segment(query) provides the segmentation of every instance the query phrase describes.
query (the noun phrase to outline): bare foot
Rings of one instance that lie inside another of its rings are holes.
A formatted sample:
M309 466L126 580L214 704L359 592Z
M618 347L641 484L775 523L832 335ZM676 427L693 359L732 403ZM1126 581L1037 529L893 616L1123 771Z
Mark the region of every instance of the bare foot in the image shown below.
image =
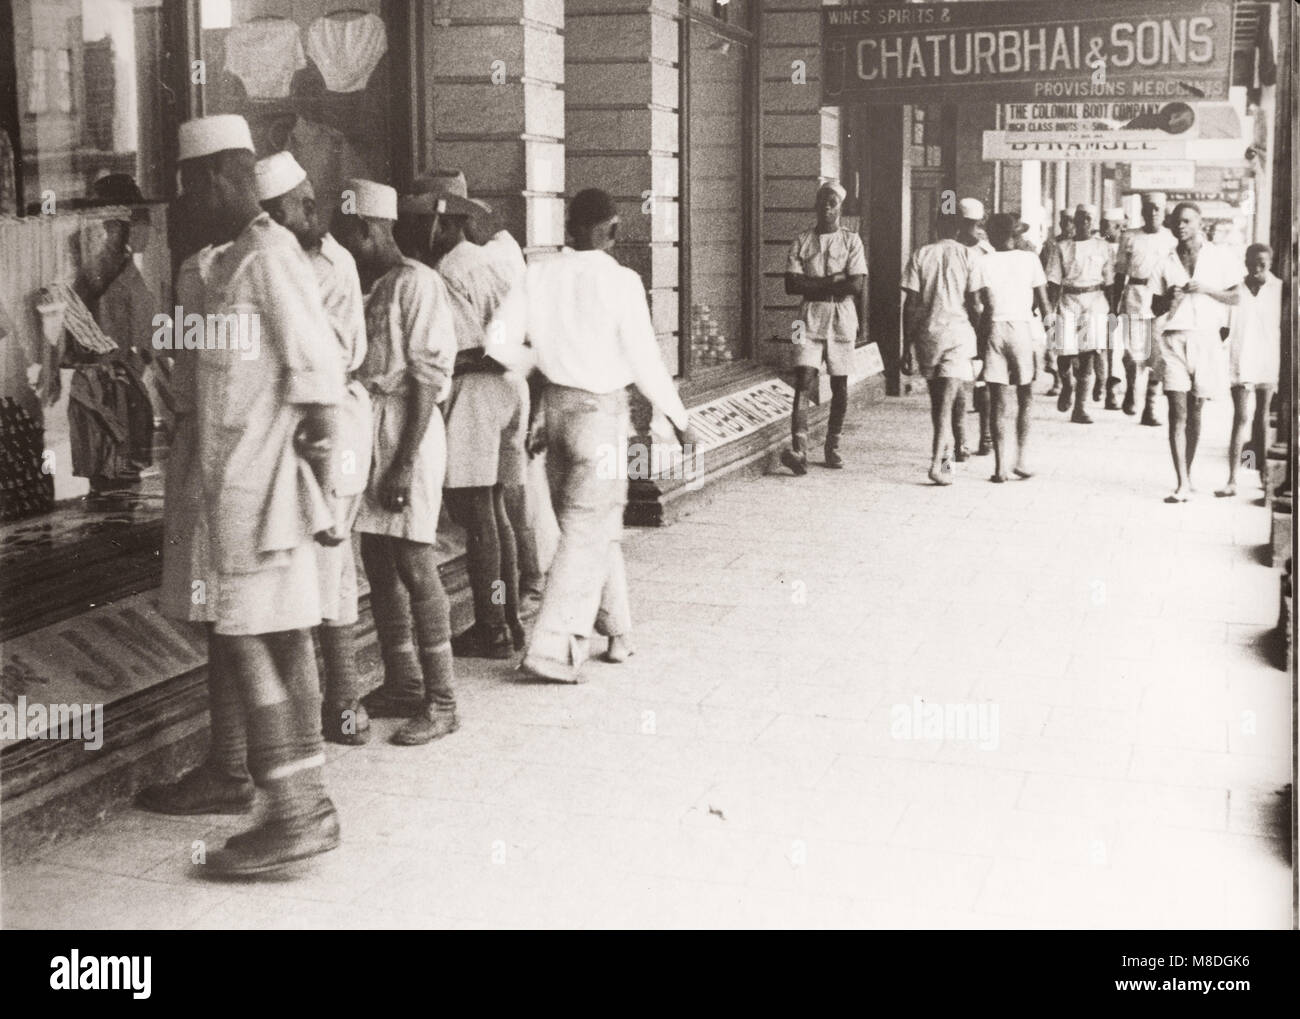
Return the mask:
M1006 475L1001 473L995 473L990 477L990 481L994 483L1005 483L1008 479Z
M1230 482L1222 488L1216 491L1215 496L1221 498L1232 497L1237 494L1237 488L1235 482Z
M1164 502L1170 504L1186 503L1191 499L1191 490L1185 487L1176 490L1165 498Z
M940 466L932 466L928 474L929 479L937 485L944 486L953 484L951 466L946 459Z
M609 636L608 649L603 657L604 661L615 664L620 664L627 661L635 652L625 636Z

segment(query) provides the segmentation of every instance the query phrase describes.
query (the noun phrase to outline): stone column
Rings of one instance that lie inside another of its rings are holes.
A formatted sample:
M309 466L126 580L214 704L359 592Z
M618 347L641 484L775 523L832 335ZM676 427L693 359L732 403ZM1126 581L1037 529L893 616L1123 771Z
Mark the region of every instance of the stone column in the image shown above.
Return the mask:
M471 195L485 200L502 214L503 221L528 252L552 250L563 244L563 194L565 186L564 35L564 0L437 0L427 13L425 78L430 92L430 151L420 168L459 168L465 170Z
M679 317L679 135L679 56L680 30L677 4L668 0L569 0L566 6L565 72L566 171L571 191L597 186L611 193L620 209L620 231L616 257L641 275L647 289L653 320L665 363L673 374L678 372Z
M789 342L800 301L785 294L783 281L787 251L795 235L812 224L812 205L818 179L841 176L840 117L839 107L821 107L821 0L766 0L762 3L760 108L762 120L761 181L761 311L757 349L765 362L784 367L792 363L793 347Z

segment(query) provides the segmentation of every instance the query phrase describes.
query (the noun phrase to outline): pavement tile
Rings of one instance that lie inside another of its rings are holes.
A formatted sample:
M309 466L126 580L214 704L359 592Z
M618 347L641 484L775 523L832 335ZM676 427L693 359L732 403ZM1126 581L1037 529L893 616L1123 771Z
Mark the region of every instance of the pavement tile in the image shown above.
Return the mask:
M988 459L963 464L949 489L926 482L926 397L917 394L853 412L845 439L846 469L793 478L782 472L734 484L666 529L629 529L624 542L638 654L620 667L591 661L579 686L521 682L512 662L457 661L462 729L427 748L388 745L396 721L380 720L365 747L327 747L326 785L341 814L343 846L279 876L253 881L215 881L194 860L261 816L162 818L130 809L16 867L5 866L0 921L6 927L197 927L249 929L650 928L1165 928L1289 927L1291 894L1284 796L1292 752L1290 681L1266 657L1277 610L1277 573L1261 564L1269 516L1252 498L1163 505L1171 480L1163 434L1115 414L1080 430L1040 400L1033 409L1038 473L1030 482L990 486ZM1208 490L1226 455L1226 407L1207 406L1201 487Z

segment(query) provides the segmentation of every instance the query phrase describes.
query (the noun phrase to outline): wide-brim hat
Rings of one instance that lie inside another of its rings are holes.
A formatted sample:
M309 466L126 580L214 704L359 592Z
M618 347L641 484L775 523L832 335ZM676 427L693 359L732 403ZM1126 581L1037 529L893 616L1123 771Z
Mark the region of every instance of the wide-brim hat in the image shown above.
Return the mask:
M465 174L459 170L434 170L412 181L411 190L399 198L399 213L403 215L442 215L472 217L483 214L481 206L469 199Z

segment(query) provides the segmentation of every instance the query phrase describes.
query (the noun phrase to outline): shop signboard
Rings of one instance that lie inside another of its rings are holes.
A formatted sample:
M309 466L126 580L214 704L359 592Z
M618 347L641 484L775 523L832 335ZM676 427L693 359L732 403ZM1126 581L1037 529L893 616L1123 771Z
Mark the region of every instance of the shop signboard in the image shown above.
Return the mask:
M1233 10L1231 0L1095 0L1085 4L1063 0L993 0L977 3L882 3L822 8L822 101L824 105L953 102L1029 103L1043 101L1086 102L1226 100L1229 88Z
M1057 160L1105 162L1134 162L1144 160L1179 160L1185 158L1187 142L1183 138L1158 131L1102 131L1027 132L1007 131L983 131L982 159L987 160L1020 161L1031 160Z
M1194 186L1196 174L1196 164L1188 160L1180 161L1154 161L1133 163L1130 172L1130 186L1136 190L1168 190L1189 188Z

